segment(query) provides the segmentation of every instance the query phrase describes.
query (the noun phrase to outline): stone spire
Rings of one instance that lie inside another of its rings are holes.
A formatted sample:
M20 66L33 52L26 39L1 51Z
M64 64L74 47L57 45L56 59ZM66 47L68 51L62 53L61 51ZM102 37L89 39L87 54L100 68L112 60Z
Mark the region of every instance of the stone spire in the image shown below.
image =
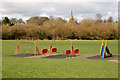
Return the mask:
M72 13L72 9L71 12L71 17L73 17Z
M71 11L71 15L69 19L69 23L70 22L74 20L72 10Z

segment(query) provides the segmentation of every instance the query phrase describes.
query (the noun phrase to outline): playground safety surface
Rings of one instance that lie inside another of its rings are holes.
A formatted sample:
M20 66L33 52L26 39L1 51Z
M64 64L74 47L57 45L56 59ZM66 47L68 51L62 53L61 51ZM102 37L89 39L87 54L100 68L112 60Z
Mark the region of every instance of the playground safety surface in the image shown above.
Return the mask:
M103 59L98 56L100 55L92 54L79 54L81 55L77 55L76 57L71 55L70 58L83 59L89 59L102 60L108 60L108 61L120 63L120 60L119 61L118 58L120 59L120 56L120 55L114 55L111 57L103 58ZM61 58L66 58L66 55L64 54L48 55L47 56L43 55L39 55L35 56L34 54L20 54L18 55L10 55L10 57L19 57L32 58L52 58L50 59L54 58L63 59ZM69 57L68 56L68 58L69 58Z
M34 54L21 54L17 55L9 55L12 57L26 57L39 58L66 58L66 56L67 55L63 54L49 55L45 56L46 55L39 55L35 56ZM71 55L70 57L72 58L85 59L102 59L98 56L100 55L92 54L80 54L76 56L76 57ZM118 60L116 59L120 58L120 55L113 55L112 57L102 58L105 60ZM69 58L69 57L68 56L68 58Z

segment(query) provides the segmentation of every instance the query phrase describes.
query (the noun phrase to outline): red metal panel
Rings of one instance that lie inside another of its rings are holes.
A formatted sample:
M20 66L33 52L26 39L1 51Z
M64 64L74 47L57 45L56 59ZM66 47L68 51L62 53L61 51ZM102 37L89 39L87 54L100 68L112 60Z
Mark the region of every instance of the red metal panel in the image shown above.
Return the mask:
M53 48L52 51L53 52L57 52L57 48Z
M70 54L71 52L71 50L66 50L66 54Z
M79 49L75 49L74 53L79 53Z
M42 53L47 53L48 51L48 49L44 49L43 48Z

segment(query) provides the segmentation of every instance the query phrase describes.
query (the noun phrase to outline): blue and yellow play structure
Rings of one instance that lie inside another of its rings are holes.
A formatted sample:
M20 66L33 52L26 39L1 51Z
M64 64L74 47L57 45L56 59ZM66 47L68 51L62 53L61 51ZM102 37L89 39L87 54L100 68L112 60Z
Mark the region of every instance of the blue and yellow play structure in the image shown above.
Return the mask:
M108 47L108 41L106 39L106 43L105 45L105 40L102 40L102 43L100 51L100 58L112 57L112 55L109 50ZM107 54L106 55L106 53L107 53Z

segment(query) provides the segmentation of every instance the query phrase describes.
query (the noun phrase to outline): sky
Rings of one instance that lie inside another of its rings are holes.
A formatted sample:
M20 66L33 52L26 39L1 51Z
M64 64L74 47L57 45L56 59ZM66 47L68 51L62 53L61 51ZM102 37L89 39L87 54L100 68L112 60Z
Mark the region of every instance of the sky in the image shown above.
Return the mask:
M73 11L73 15L74 17L78 22L82 20L82 19L89 18L95 18L96 16L96 14L101 14L103 20L108 18L108 17L112 16L115 21L118 20L118 0L2 0L0 6L1 6L0 11L0 20L1 18L6 16L10 18L15 18L20 19L21 17L24 21L30 19L28 18L36 16L51 17L49 16L57 17L61 17L66 20L68 21L70 17L71 13L71 9Z

